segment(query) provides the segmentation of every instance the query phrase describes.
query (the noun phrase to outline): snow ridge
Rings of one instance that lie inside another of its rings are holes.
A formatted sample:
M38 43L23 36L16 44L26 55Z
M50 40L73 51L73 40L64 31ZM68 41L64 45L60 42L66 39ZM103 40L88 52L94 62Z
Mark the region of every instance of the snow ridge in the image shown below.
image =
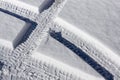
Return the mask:
M61 32L62 36L63 37L68 40L75 44L75 45L81 49L96 61L103 66L109 71L116 76L117 75L118 77L120 73L119 70L119 65L120 67L118 60L119 60L119 56L117 55L112 51L97 40L90 36L86 33L82 31L81 31L72 25L68 23L60 18L56 18L53 23L52 23L50 28L53 30L55 30L57 32Z

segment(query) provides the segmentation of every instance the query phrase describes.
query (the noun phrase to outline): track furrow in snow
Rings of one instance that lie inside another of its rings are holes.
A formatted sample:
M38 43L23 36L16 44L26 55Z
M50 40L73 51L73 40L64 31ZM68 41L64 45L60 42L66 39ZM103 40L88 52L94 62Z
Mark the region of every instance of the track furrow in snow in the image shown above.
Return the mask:
M85 52L96 61L104 67L109 71L115 75L116 75L116 72L119 76L120 71L119 73L119 68L120 64L119 63L120 57L111 50L106 46L103 44L98 40L88 34L77 28L73 25L72 25L69 23L60 18L56 18L55 20L55 24L59 25L58 26L57 29L55 26L55 30L59 29L57 30L60 31L63 37L68 40L75 44L77 46Z

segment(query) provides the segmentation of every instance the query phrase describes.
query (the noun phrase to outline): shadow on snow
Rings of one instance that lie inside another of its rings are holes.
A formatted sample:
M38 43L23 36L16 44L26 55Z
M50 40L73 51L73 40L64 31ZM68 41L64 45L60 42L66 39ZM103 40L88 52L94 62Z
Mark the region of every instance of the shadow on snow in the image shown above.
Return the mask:
M26 40L35 28L36 28L37 24L37 23L26 18L21 16L8 11L0 8L0 11L10 15L17 18L26 22L26 24L22 30L21 31L13 42L13 46L14 48L18 46L19 44L25 42L23 41L27 41ZM27 27L28 27L26 31L23 32L23 30ZM31 25L26 25L29 23ZM19 27L19 26L18 25L18 27ZM21 37L21 35L22 35L22 36ZM20 37L19 38L19 36L20 36Z
M107 80L113 80L113 75L103 67L94 60L88 55L79 48L69 41L62 37L61 32L50 31L50 36L57 40L58 41L71 50L77 55L81 58L93 68L102 76Z

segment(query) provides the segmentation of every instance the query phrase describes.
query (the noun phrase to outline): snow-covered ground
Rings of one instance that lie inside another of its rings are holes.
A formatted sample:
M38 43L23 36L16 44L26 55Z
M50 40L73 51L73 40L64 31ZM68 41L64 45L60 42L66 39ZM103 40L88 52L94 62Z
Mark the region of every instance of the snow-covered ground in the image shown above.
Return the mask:
M19 0L20 2L27 3L29 5L33 6L34 8L30 10L35 10L39 12L41 12L41 10L48 8L46 7L50 7L50 5L56 0L35 0L37 1L31 0ZM37 9L34 9L35 8Z
M27 3L17 0L0 0L6 2L7 2L14 5L20 7L18 8L23 8L29 10L38 14L39 12L39 7L31 5L32 4ZM42 2L41 1L41 3L42 3ZM39 2L39 4L40 4L40 3Z
M81 71L83 71L87 74L97 77L101 78L101 80L102 80L102 76L99 74L89 65L78 56L73 52L62 44L50 36L49 36L47 39L43 40L42 44L39 46L38 51L39 53L36 54L42 54L46 56L48 56L58 61L62 62L62 63L72 67L75 69L77 69Z
M119 24L120 18L119 20L120 16L120 13L119 15L120 7L120 1L118 0L74 0L76 1L72 0L68 0L68 1L65 6L64 8L59 15L59 17L63 19L73 25L87 33L96 38L100 40L99 41L111 49L111 50L120 55L119 53L120 47L120 36L119 38L120 34L120 27L119 29L120 23Z
M23 2L29 4L33 6L39 7L45 0L34 0L36 1L32 0L18 0Z
M116 53L119 55L120 46L119 48L120 40L119 42L120 38L119 39L120 34L119 21L120 14L119 13L119 5L120 1L116 0L117 1L111 0L105 0L107 1L101 0L68 0L62 11L60 13L55 20L51 21L53 24L56 23L61 26L67 31L69 31L74 34L78 37L76 38L75 38L76 42L79 41L83 44L82 47L86 47L86 43L84 41L88 42L88 50L90 46L89 43L92 44L92 49L96 49L92 51L97 53L97 48L100 48L101 53L104 52L106 53L105 56L108 56L111 60L116 62L117 65L119 57L120 56L114 57ZM20 61L24 60L24 56L25 56L31 53L32 54L29 58L39 61L55 66L57 68L67 72L70 74L76 75L81 78L86 80L89 78L93 80L105 80L103 76L96 71L95 69L91 67L89 63L88 63L84 60L72 50L65 45L61 42L56 39L48 33L47 37L44 37L40 45L36 44L35 46L39 45L36 51L32 52L33 49L34 51L34 44L38 42L34 42L35 39L39 39L40 35L42 35L43 34L36 35L41 32L40 31L39 29L37 33L37 30L40 26L43 27L47 25L47 27L51 27L54 25L48 25L44 23L44 21L49 22L49 18L50 20L51 18L52 13L48 16L43 19L43 24L39 22L37 27L33 32L26 42L16 48L15 47L19 42L21 40L25 33L30 27L30 23L26 23L26 22L11 15L4 13L0 10L0 18L2 19L0 22L0 46L8 46L13 49L13 54L15 58L20 55L20 57L23 56L23 58L18 58L18 63L16 64L24 65L24 62L19 63L19 59ZM21 8L23 8L19 11L22 12L22 9L26 9L34 13L40 14L40 12L46 10L51 6L54 1L54 0L24 0L12 0L14 1L8 0L3 0ZM73 42L73 43L71 41L71 39L74 41L74 39L64 36L63 32L61 30L61 36L77 46L77 44ZM39 19L34 14L35 20ZM68 33L67 33L66 32L67 36L72 35ZM44 15L42 13L41 20ZM36 71L37 75L40 71ZM108 54L109 50L112 53ZM28 61L25 61L26 65ZM26 53L22 55L21 53ZM113 55L113 58L110 56ZM32 66L35 63L33 62ZM31 68L31 65L28 67ZM36 38L34 39L30 39L32 38ZM98 55L102 55L104 54L100 54ZM60 73L59 71L57 75ZM104 67L106 66L101 65ZM26 56L25 59L27 59ZM27 11L26 14L27 16ZM105 50L102 49L104 48ZM48 70L49 72L49 67ZM113 72L115 75L114 71Z
M10 47L10 48L14 48L14 44L15 46L20 40L24 34L26 30L27 30L29 26L26 25L28 24L24 21L14 17L15 16L12 16L3 12L0 12L0 20L1 18L0 23L0 36L1 42L0 43L2 44L6 42L5 46L6 45ZM9 43L10 44L7 43L8 41ZM8 45L11 44L10 46Z

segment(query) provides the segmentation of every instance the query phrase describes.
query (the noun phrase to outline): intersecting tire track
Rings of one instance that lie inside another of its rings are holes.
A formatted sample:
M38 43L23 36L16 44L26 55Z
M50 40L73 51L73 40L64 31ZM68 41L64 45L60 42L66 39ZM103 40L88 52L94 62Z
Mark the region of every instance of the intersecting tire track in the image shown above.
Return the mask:
M23 42L17 46L14 50L11 50L5 47L4 46L0 47L0 60L1 60L0 64L2 64L1 76L2 76L1 80L9 80L7 79L11 78L11 80L17 79L18 80L26 80L25 76L26 78L27 76L27 80L31 80L32 79L34 80L46 78L50 80L82 80L79 77L79 76L72 75L72 73L68 73L63 71L56 68L51 65L49 65L44 62L40 62L36 60L33 59L32 61L30 58L30 56L35 49L39 46L41 40L47 36L49 34L45 34L49 32L48 28L49 28L48 26L52 26L48 24L45 23L49 23L52 22L52 21L61 8L63 7L64 3L62 3L63 0L62 0L60 5L53 4L51 8L44 11L40 14L38 14L34 12L30 11L26 9L20 8L14 5L7 2L4 2L4 0L1 0L0 3L0 8L6 11L12 12L21 16L24 18L25 17L37 23L37 27L35 28L31 34L27 34L30 35L25 42L25 40L22 40ZM118 66L115 65L112 70L108 65L108 70L111 69L110 71L113 75L117 75L119 78ZM37 68L40 69L41 73L37 71ZM49 67L50 69L52 68L51 72L49 74ZM112 71L114 68L116 72L112 72ZM56 6L57 6L58 7L55 10L54 7ZM9 73L11 74L10 76L7 74ZM57 0L54 1L57 3ZM41 23L43 24L39 24L39 22ZM58 30L62 27L56 29L58 29ZM107 65L103 65L101 66L105 66ZM30 74L26 73L29 72ZM48 14L45 13L49 12L48 13ZM25 61L25 63L22 62ZM109 77L108 80L110 80ZM46 26L48 27L47 29ZM47 67L48 69L45 68ZM53 8L53 12L52 10ZM49 17L49 21L48 19ZM71 33L70 35L72 35ZM27 62L28 60L28 64ZM43 70L43 74L42 72ZM49 13L50 12L52 13ZM40 19L41 18L43 19ZM8 73L7 72L8 70ZM20 76L17 76L18 75Z
M32 66L28 65L27 66L23 64L23 60L24 62L26 58L27 60L29 57L27 53L31 54L30 53L31 51L29 50L32 50L37 47L37 46L40 40L36 41L39 36L37 35L40 35L42 30L40 29L43 29L39 26L44 26L43 28L45 27L46 23L46 20L47 22L47 23L52 19L54 15L53 16L54 12L53 14L54 11L56 13L57 8L58 8L59 11L60 6L58 5L59 6L53 9L53 12L52 12L51 8L50 10L51 14L47 14L40 16L40 18L42 18L45 20L41 21L40 19L41 24L43 22L43 25L39 24L38 23L39 27L37 27L29 37L26 42L24 42L17 47L12 51L13 50L9 50L12 52L5 52L8 50L7 48L4 52L4 50L2 47L1 54L2 56L1 57L2 62L5 64L2 68L1 76L1 80L9 80L7 79L16 80L16 79L19 80L29 79L31 80L31 77L34 80L39 79L43 79L47 78L47 79L50 78L52 80L59 80L57 79L63 80L63 78L65 78L60 76L66 76L65 79L65 80L67 79L71 79L76 78L76 80L78 80L80 79L72 76L68 73L64 72L64 74L62 75L61 70L53 68L51 71L53 72L49 75L48 72L48 70L42 73L40 70L40 73L36 73L39 71L34 71L35 69L34 70L32 67L34 64L39 66L35 66L35 67L39 67L39 69L44 70L44 69L40 68L45 66L47 65L43 62L44 63L37 63L40 61L36 62L36 60L32 60L31 62ZM39 19L39 15L38 17L34 16L34 18L32 15L34 14L24 15L24 11L25 13L29 13L30 12L25 12L25 8L23 12L21 7L20 10L18 7L10 4L6 2L2 1L0 6L4 9L14 13L18 13L16 14L21 15L24 17L29 17L31 20L31 15L33 21L39 20ZM49 20L47 20L45 18L46 18L49 17ZM27 70L30 74L30 75L27 74ZM35 72L36 75L33 75L34 72ZM57 6L55 3L54 6L56 6ZM3 54L3 52L5 56L2 55ZM53 77L52 79L52 75L54 75ZM58 73L59 75L57 78ZM18 11L18 12L15 11L19 10ZM30 58L29 62L31 60ZM22 11L23 13L20 12ZM45 36L41 37L42 38ZM38 22L40 21L36 21ZM36 43L37 41L38 43ZM28 60L26 61L28 62ZM26 63L28 64L30 63ZM28 66L28 70L27 69ZM29 72L29 68L30 70ZM49 13L49 10L48 11ZM44 34L44 31L43 32ZM25 66L22 66L23 65ZM30 68L31 68L33 69L31 69ZM48 77L47 76L48 74Z

